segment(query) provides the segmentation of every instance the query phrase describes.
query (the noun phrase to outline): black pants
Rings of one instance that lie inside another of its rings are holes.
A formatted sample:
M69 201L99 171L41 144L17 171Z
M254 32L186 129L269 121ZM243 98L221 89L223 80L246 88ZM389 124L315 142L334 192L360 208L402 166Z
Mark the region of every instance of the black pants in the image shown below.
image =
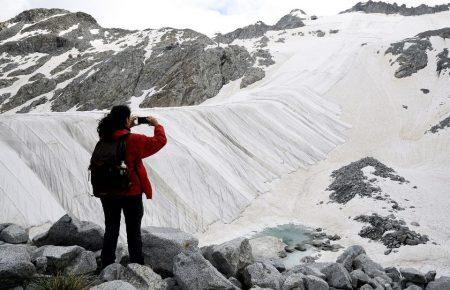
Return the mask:
M130 263L134 263L143 264L144 262L142 251L141 224L143 213L142 195L115 198L101 198L105 220L105 232L102 252L101 253L102 267L104 267L115 262L115 254L119 235L121 216L121 210L123 209L125 219L127 236L128 248L130 259Z

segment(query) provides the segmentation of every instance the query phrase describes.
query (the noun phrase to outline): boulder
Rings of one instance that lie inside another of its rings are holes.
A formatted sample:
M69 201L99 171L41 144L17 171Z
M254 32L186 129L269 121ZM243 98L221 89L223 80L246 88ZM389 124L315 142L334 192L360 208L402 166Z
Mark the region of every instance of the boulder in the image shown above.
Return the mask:
M212 265L209 261L204 258L199 250L190 250L192 251L182 252L177 255L174 260L173 271L174 276L180 288L185 290L206 289L239 289L225 277L215 268Z
M37 260L41 257L45 257L47 261L45 273L50 274L55 274L59 272L78 275L92 273L97 269L97 265L94 252L87 251L81 247L77 246L61 247L63 246L44 246L37 249L33 254L33 260Z
M355 288L363 286L365 284L369 283L370 279L370 277L365 273L361 270L358 269L353 271L350 274L351 279L353 288Z
M121 279L131 284L139 290L149 289L156 290L162 290L166 289L167 284L163 279L150 268L147 266L132 263L132 264L127 265L127 270L122 273Z
M90 288L90 290L137 290L136 288L127 282L118 280L114 280L116 281L111 281L103 283L94 287Z
M237 276L238 272L242 271L245 267L253 263L254 259L252 254L252 250L248 239L244 238L238 238L219 245L209 246L203 249L202 249L204 257L211 262L212 265L228 278Z
M404 289L407 290L423 290L423 288L413 284L411 285Z
M104 232L101 227L93 223L85 221L80 221L72 215L66 214L50 227L49 231L34 238L33 243L38 247L46 245L65 246L79 246L91 251L96 251L101 249L103 245L103 240Z
M295 289L296 290L306 290L304 281L305 275L304 275L300 273L292 273L292 274L286 277L282 285L282 290L291 290Z
M427 284L426 290L435 290L450 289L450 277L443 276Z
M358 289L361 290L374 290L374 288L368 284L366 284L362 286Z
M13 287L19 285L23 280L31 278L36 272L35 267L31 261L30 255L26 247L21 245L0 245L0 287Z
M238 288L240 289L242 288L242 284L238 279L234 277L230 277L228 280L234 285Z
M344 267L343 265L338 263L334 263L324 268L322 271L326 276L326 280L329 285L330 286L341 289L347 289L351 290L352 288L352 280L348 272Z
M315 263L311 263L313 264L305 265L298 265L293 267L286 272L285 276L294 273L300 273L304 275L310 275L315 276L321 279L326 279L326 275L319 270L315 267L314 268Z
M349 272L352 271L353 261L355 258L361 254L365 254L366 253L363 247L359 245L353 245L349 247L337 258L336 262L339 263L343 264L343 265Z
M4 241L4 242L12 244L16 244L27 243L29 237L27 232L21 227L17 225L12 224L1 230L0 235L0 240Z
M268 263L262 262L256 262L248 266L244 269L243 276L245 285L249 287L259 286L260 287L266 287L276 289L280 289L282 283L283 277L278 271L275 267Z
M118 263L114 263L109 265L102 270L99 275L99 280L103 282L107 281L120 280L123 275L123 272L127 271L126 270L126 268L120 264Z
M256 260L277 259L280 257L280 253L285 253L285 249L286 245L281 239L271 236L260 236L262 237L257 237L249 240L252 251L253 256Z
M365 254L360 254L354 259L353 263L353 267L356 269L361 269L361 270L372 278L384 274L384 270L383 267L379 264L373 261Z
M424 274L416 269L412 268L400 268L400 272L404 278L406 280L405 281L414 283L425 284L427 283L427 280Z
M129 283L139 290L149 289L160 290L164 290L168 286L166 282L157 274L153 270L147 266L136 264L129 264L125 267L118 263L114 263L109 265L103 269L99 276L99 280L103 282L108 281L120 280L125 281Z
M11 225L11 223L0 223L0 232L7 227Z
M394 282L400 282L401 278L401 275L397 268L393 267L388 267L384 269L384 270L387 276L391 278Z
M437 271L428 271L425 275L425 277L427 281L427 283L434 281L437 273L435 272Z
M142 230L143 251L145 263L149 265L157 273L165 277L173 275L174 258L179 254L188 252L197 248L198 244L198 239L189 234L173 228L151 227L147 227Z
M304 282L307 290L327 290L329 289L329 285L324 280L319 278L315 276L310 275L306 275L304 279Z

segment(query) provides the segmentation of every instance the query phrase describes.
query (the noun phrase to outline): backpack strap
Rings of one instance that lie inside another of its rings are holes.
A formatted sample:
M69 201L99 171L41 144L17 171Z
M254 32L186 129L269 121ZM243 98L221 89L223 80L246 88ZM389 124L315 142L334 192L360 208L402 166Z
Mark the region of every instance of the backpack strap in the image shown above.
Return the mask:
M117 155L117 159L121 164L121 161L125 161L126 146L126 142L125 141L128 137L130 133L127 133L119 138L118 150Z

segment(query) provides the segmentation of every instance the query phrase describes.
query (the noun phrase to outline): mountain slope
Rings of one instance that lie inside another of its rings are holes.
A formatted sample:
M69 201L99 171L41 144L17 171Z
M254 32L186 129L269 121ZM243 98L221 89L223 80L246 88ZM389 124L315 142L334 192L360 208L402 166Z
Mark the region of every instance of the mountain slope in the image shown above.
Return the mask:
M132 31L121 29L107 29L100 27L93 17L81 12L74 13L59 9L35 9L24 12L4 23L0 27L0 112L57 111L107 109L114 105L132 101L141 107L193 105L215 96L224 85L247 74L262 73L262 67L254 63L259 55L249 53L245 48L233 45L221 46L207 36L189 29L179 29L167 28ZM268 26L261 32L293 28L303 25L296 11L292 11L273 26ZM245 33L234 38L246 38ZM250 37L254 37L252 33L246 33Z

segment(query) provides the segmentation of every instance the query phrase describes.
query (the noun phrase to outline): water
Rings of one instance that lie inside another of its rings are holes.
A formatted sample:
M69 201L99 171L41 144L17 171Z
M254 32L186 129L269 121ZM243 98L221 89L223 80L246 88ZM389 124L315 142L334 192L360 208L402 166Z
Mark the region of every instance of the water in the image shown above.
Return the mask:
M254 237L265 236L271 236L276 237L282 240L286 245L290 246L294 246L298 244L304 245L307 251L295 251L291 253L287 253L287 257L280 259L288 269L300 263L300 259L307 256L314 256L318 252L316 248L306 243L311 242L315 237L311 234L316 230L297 224L293 224L285 224L274 227L267 228L256 234Z

